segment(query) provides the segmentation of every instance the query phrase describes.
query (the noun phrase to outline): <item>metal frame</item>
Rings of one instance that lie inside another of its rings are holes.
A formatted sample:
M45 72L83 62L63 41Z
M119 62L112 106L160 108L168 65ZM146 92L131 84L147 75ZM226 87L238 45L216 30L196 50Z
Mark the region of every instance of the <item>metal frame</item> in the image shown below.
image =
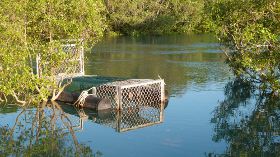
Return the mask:
M121 110L126 107L122 105L124 104L124 102L123 93L125 89L128 89L140 87L146 87L148 88L153 85L160 84L160 87L154 91L160 93L160 96L157 100L161 101L159 102L164 102L165 98L165 94L164 85L165 84L163 79L154 80L148 79L128 79L130 80L119 81L108 83L95 88L97 89L96 95L102 98L107 98L111 100L114 108L118 110ZM115 93L115 95L113 94L110 95L110 93ZM152 103L152 100L145 100L147 101L151 101ZM113 88L108 88L110 87L115 87ZM140 99L142 98L138 98L136 99ZM114 90L109 90L112 89Z
M85 75L84 64L84 48L83 46L79 46L78 49L76 46L76 44L65 44L61 46L64 47L72 47L77 48L78 54L79 55L78 60L74 60L79 62L79 65L76 66L79 66L79 73L72 73L66 74L68 75L64 77L70 77L81 76ZM36 56L36 74L40 77L42 77L42 71L43 71L41 66L40 65L40 54ZM56 74L58 76L63 73L60 73Z

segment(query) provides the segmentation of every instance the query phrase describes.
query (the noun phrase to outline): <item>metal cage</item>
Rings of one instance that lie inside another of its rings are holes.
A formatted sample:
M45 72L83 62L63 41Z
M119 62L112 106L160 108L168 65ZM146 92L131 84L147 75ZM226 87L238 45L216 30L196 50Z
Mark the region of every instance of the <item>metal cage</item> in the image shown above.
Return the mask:
M45 62L43 65L42 62L40 55L39 54L36 58L36 72L39 77L41 77L45 74L46 74L49 69L52 68L52 73L54 76L61 77L71 77L80 76L84 75L84 50L83 46L77 46L77 44L66 44L62 45L62 50L67 54L63 64L55 67L50 67L48 66L48 62Z
M164 80L160 79L159 80L145 79L128 79L130 80L117 81L101 85L96 88L96 93L97 97L110 99L112 104L112 108L120 110L132 107L160 103L164 101Z
M129 109L119 110L121 111L112 110L108 113L95 116L93 116L89 115L89 119L90 119L96 123L101 125L115 129L116 132L124 132L137 129L151 126L162 123L164 119L164 107L163 103L159 104L153 104L147 105L147 104L136 108L134 107Z

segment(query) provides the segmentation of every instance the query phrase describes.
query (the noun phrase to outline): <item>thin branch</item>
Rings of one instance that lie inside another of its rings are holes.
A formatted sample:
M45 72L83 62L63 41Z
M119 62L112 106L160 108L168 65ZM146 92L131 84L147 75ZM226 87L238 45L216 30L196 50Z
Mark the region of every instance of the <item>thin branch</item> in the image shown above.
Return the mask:
M25 106L26 102L27 101L20 100L14 91L13 90L12 95L15 99L17 101L15 102L22 104L19 106Z
M59 89L57 94L55 95L53 91L53 95L51 100L53 101L56 100L59 96L64 90L64 89L72 83L72 79L71 77L70 81L69 81L60 88ZM60 83L60 85L61 85L61 84Z

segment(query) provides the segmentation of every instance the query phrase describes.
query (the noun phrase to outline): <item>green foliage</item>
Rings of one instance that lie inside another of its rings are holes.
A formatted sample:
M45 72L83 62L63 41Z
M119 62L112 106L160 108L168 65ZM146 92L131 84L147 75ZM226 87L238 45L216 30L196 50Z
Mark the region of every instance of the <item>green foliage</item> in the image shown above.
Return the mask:
M158 34L181 33L188 33L195 30L197 26L200 22L202 18L203 5L203 1L199 0L158 0L154 1L146 0L106 0L105 2L108 12L108 20L110 28L113 31L128 35L147 34Z
M260 83L260 87L265 90L273 91L277 94L280 88L279 78L280 80L280 42L279 38L280 26L280 2L276 0L243 0L239 1L233 0L216 0L212 1L207 1L205 5L206 14L209 14L213 22L215 30L221 42L226 47L225 51L228 57L228 63L232 68L235 74L240 77L247 78Z
M11 97L19 103L26 103L26 100L31 101L40 101L47 98L53 90L57 90L59 88L55 81L54 73L50 72L39 78L37 75L34 75L34 61L36 56L40 55L42 60L41 64L46 67L54 68L63 65L66 67L64 63L65 55L61 48L63 44L68 44L64 39L82 39L86 47L88 43L93 44L101 37L105 28L105 20L103 16L105 8L101 0L83 0L79 1L69 0L19 0L3 0L0 4L0 84L1 98L6 97Z

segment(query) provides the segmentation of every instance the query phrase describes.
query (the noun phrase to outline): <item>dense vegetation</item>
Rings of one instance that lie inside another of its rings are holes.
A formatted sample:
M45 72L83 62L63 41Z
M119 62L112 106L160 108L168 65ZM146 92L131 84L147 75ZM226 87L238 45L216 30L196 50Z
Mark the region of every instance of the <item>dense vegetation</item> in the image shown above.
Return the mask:
M66 39L81 39L85 42L94 43L102 36L104 29L104 22L103 14L105 10L102 1L94 1L90 0L76 1L52 0L40 0L36 1L30 0L2 0L0 3L0 64L0 100L12 98L11 99L22 104L29 102L40 101L47 98L52 94L54 98L63 88L63 86L59 86L54 75L54 68L61 66L67 67L65 60L65 54L62 49L62 45L67 43ZM44 73L42 77L38 77L33 70L34 66L34 60L39 54L41 59L40 64L48 69L48 72ZM75 43L80 45L80 42Z
M187 33L199 30L199 24L201 23L203 15L203 0L157 0L153 1L147 0L105 0L107 11L107 15L109 30L122 34L128 35L149 34L159 34L182 33Z
M280 42L279 38L280 32L280 1L274 0L242 0L238 1L234 0L209 0L205 5L205 13L209 14L214 26L216 32L221 42L224 46L224 50L227 56L227 62L237 76L255 82L264 90L275 94L279 94L280 86Z
M225 87L225 100L221 102L214 112L214 116L211 122L215 124L215 133L213 137L214 141L224 140L229 144L225 154L231 156L279 156L279 145L276 141L275 133L279 133L279 111L280 69L280 0L210 0L205 3L205 14L208 14L214 30L223 46L227 58L227 62L237 77L235 81L228 83ZM253 98L255 104L250 107L248 102ZM215 156L212 152L209 156Z

